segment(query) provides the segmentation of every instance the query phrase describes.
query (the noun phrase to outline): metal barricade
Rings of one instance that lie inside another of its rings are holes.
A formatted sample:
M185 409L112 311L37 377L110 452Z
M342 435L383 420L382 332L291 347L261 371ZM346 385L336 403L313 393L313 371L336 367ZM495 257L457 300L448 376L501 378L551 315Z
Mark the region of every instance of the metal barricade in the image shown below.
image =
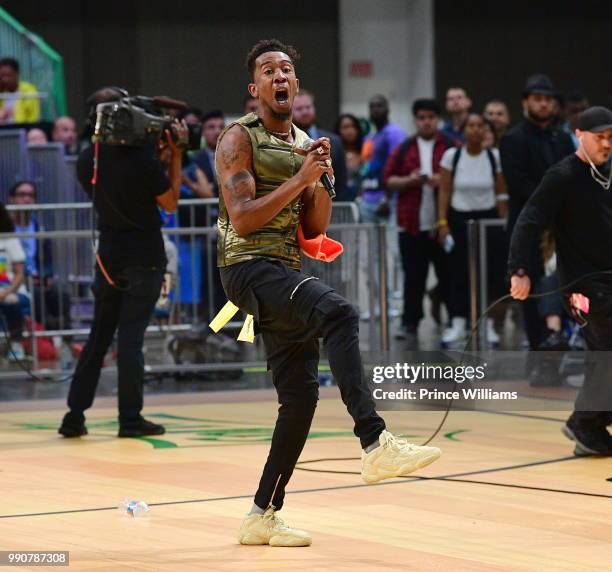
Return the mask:
M61 203L72 202L73 197L68 197L69 177L65 159L64 147L63 143L49 143L45 144L28 146L28 156L30 167L30 175L37 186L37 198L40 203ZM53 219L46 221L48 228L56 228L55 221ZM60 213L65 216L65 210Z
M18 181L28 177L28 168L26 138L26 133L24 129L0 130L0 200L6 203L8 196L8 191L12 185Z
M504 234L505 220L501 219L481 219L467 221L468 233L468 265L470 280L470 315L471 323L475 324L477 320L487 309L493 299L507 293L500 290L494 293L494 298L490 295L491 285L490 275L491 271L496 272L498 279L502 281L505 274L505 264L507 260L507 239ZM487 347L486 328L482 323L474 340L473 349L482 349ZM499 268L490 269L490 256L494 256Z
M10 205L9 211L27 211L41 219L51 211L66 222L68 228L0 236L37 241L37 267L44 268L49 261L44 258L51 252L53 257L53 272L50 286L30 275L27 280L32 317L38 317L43 330L35 331L34 319L26 335L27 339L53 338L56 346L64 340L82 339L88 334L93 314L93 300L90 290L94 260L90 222L91 203L64 203L60 204ZM171 225L163 229L164 237L178 249L181 240L188 246L186 257L193 263L198 256L205 258L200 263L200 277L194 271L187 274L188 285L179 276L172 296L173 306L161 322L156 316L147 331L147 342L157 347L161 343L163 351L153 352L147 371L174 372L216 371L224 366L231 368L245 367L245 363L264 366L263 348L259 345L241 344L243 361L235 363L201 363L181 364L171 363L166 350L173 336L180 332L206 331L206 324L225 300L222 290L220 301L215 280L217 276L215 244L217 231L214 222L218 203L216 199L180 200L179 207L186 209L185 220L196 221L196 208L206 208L205 218L212 223L201 228L194 225L182 228ZM346 252L331 265L308 259L304 260L304 272L318 276L357 306L361 291L370 287L358 280L357 244L366 244L369 268L376 273L380 284L386 285L385 251L385 229L381 225L354 223L355 211L351 203L334 206L334 218L351 221L330 225L329 235L343 243ZM388 325L384 311L380 321L370 320L368 329L360 341L363 350L388 349ZM32 343L32 369L37 375L56 376L67 374L56 362L46 363L38 357L38 343ZM371 289L366 295L369 302L368 310L373 317L379 302ZM15 369L2 368L0 379L26 376ZM235 335L242 324L238 320L229 324L224 333ZM198 302L192 297L198 287L203 291ZM183 297L183 292L188 286L192 295L191 299ZM380 301L380 306L385 311L387 304L386 298ZM379 292L384 296L387 290L384 286ZM51 248L43 248L43 243L50 243ZM194 247L199 242L201 247L199 251Z

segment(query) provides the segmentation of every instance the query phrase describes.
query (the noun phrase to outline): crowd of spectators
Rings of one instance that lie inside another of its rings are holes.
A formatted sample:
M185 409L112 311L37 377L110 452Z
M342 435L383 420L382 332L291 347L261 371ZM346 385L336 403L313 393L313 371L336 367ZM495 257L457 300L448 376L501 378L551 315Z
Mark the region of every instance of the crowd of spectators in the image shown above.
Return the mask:
M403 272L403 311L394 335L418 348L419 325L424 316L424 299L429 293L433 318L440 324L440 343L450 347L464 340L471 326L466 221L476 219L500 219L506 222L489 230L488 297L491 301L506 292L505 262L508 239L518 215L546 170L577 147L574 131L578 114L590 104L584 93L574 89L563 98L546 75L529 76L521 96L523 114L513 125L507 100L491 99L481 110L475 109L467 89L456 85L449 87L442 103L427 97L417 98L412 105L413 125L398 125L390 120L391 111L388 99L380 93L370 97L368 118L343 112L332 127L319 124L315 94L303 89L295 97L292 120L313 139L323 136L331 139L337 201L357 202L362 222L384 224L398 248L390 247ZM0 312L5 318L18 354L23 317L29 312L24 276L36 276L37 295L45 299L47 325L68 309L61 322L65 328L70 326L69 302L63 289L53 286L53 268L37 268L37 249L46 247L44 242L29 239L19 240L0 240ZM61 144L65 154L77 154L85 142L79 138L75 119L61 116L46 128L40 124L40 102L34 86L20 78L18 62L10 58L0 59L0 124L26 124L28 145ZM214 266L214 239L184 237L174 243L179 255L178 276L182 286L180 302L196 304L204 321L211 318L207 301L212 297L215 311L225 302ZM184 153L182 199L214 199L220 194L214 168L216 143L227 122L224 111L189 108L180 114L181 120L202 125L202 150ZM525 329L530 349L565 344L561 304L524 301ZM167 226L205 226L215 224L217 211L214 205L180 208L176 216L166 217ZM0 232L32 232L38 229L36 218L24 213L10 217L0 203ZM10 203L23 205L36 200L36 184L22 180L10 190ZM540 287L548 289L554 284L554 244L541 264ZM499 343L503 316L490 316L486 324L486 338L492 346ZM257 113L257 101L249 96L244 99L242 114ZM430 266L434 268L437 284L428 293L426 287ZM378 292L374 277L370 275L371 285ZM214 278L209 280L208 269L213 268ZM50 265L50 254L42 258ZM38 313L33 319L44 321Z

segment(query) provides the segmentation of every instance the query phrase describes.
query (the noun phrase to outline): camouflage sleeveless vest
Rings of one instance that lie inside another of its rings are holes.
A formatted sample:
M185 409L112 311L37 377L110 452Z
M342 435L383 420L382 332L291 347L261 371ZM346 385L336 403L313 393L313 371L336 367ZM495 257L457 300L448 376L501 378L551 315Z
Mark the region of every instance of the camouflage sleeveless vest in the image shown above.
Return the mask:
M217 265L223 267L260 257L279 259L290 267L300 269L300 251L297 239L297 230L301 203L299 197L285 207L263 227L244 237L239 236L232 226L221 191L219 201ZM253 159L253 167L256 184L256 199L273 191L298 172L304 160L302 156L295 152L308 139L308 135L293 124L294 140L291 144L276 137L265 129L256 114L251 113L230 124L219 137L219 142L230 127L237 124L242 126L247 132L251 140Z

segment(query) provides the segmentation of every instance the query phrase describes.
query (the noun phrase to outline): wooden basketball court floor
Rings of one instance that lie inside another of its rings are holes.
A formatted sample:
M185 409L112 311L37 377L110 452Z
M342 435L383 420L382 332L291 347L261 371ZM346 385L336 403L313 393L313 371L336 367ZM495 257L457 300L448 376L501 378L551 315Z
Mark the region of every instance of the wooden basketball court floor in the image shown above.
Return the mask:
M272 391L253 391L147 396L145 415L167 425L168 433L161 438L117 439L115 400L100 398L88 416L89 436L74 440L61 439L55 431L64 411L61 401L0 403L0 550L70 550L70 569L99 571L267 570L568 571L612 571L612 460L601 458L574 458L571 445L559 432L567 411L497 413L453 410L435 443L443 449L442 459L411 477L366 486L359 478L359 442L351 435L351 423L334 388L323 388L312 432L290 484L282 516L288 523L313 533L313 546L306 548L249 547L236 544L236 533L243 516L250 506L268 448L277 406ZM420 443L439 423L441 411L385 413L390 429ZM141 519L124 516L116 507L124 497L149 502L151 512Z

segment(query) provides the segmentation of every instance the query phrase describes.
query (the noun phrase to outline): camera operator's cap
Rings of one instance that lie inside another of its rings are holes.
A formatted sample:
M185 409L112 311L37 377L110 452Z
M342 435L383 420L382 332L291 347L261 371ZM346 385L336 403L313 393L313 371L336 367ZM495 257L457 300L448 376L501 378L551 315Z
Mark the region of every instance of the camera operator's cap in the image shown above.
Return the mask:
M596 133L611 129L612 129L612 111L602 106L595 106L587 109L578 115L578 119L577 128L582 131L587 131Z
M536 74L530 76L527 80L523 93L523 97L526 97L532 94L541 94L555 97L557 93L550 78L546 75L542 74Z

